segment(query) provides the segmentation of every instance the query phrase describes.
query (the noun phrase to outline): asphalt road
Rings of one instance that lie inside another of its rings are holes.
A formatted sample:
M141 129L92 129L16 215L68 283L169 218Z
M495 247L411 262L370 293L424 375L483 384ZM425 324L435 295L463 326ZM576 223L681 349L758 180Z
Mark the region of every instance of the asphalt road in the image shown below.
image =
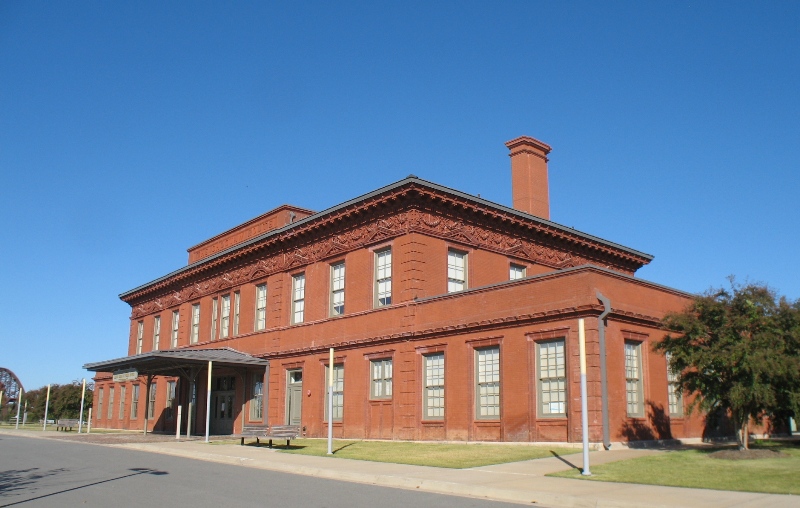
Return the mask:
M322 479L130 450L49 439L38 439L0 435L0 507L151 507L169 506L212 507L340 507L345 508L470 507L495 508L517 506L510 504Z

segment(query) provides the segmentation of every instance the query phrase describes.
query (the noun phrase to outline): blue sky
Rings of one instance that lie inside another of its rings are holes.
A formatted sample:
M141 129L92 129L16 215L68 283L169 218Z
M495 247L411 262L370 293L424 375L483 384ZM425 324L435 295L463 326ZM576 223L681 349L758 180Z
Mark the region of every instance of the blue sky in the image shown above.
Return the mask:
M318 2L190 3L144 2L3 2L0 7L0 303L5 317L0 328L0 366L14 370L28 389L87 376L82 363L126 355L129 309L117 295L186 264L188 247L283 203L321 210L411 174L501 203L510 204L510 168L504 141L526 134L550 143L550 214L555 221L656 256L637 276L694 293L725 284L726 275L767 283L790 298L800 298L798 254L800 113L800 3L792 1L750 2Z

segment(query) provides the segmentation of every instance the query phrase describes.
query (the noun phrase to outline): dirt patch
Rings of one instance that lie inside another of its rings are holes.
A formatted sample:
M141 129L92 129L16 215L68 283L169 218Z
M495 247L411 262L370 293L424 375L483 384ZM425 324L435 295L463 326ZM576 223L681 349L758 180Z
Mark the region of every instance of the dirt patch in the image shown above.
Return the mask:
M742 450L734 449L732 450L722 450L710 453L709 457L714 459L731 460L751 460L764 459L787 458L790 456L779 451L771 450L758 449Z

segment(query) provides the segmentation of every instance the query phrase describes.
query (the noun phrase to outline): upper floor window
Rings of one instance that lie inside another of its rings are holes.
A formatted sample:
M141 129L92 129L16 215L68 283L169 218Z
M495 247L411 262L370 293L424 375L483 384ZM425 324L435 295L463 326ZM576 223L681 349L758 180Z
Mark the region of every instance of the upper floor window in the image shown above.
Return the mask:
M221 338L226 338L229 336L230 316L230 294L222 295L221 302L221 313L220 334Z
M304 320L304 306L305 284L305 274L301 273L293 276L292 283L292 323L302 323Z
M266 312L267 290L266 284L261 284L256 286L256 304L255 327L255 331L264 330L266 327Z
M143 333L143 321L139 321L137 324L137 333L136 350L136 354L142 353Z
M178 347L179 328L180 314L179 310L175 310L172 314L171 342L170 347L174 349Z
M392 304L392 252L390 248L375 252L375 265L376 267L375 282L376 307L384 306Z
M217 326L218 302L218 298L214 297L212 300L212 306L211 327L210 340L215 340L217 332Z
M448 293L454 292L463 291L466 287L466 269L467 253L449 248L448 253Z
M521 265L511 264L509 271L509 280L513 280L520 279L526 277L526 267Z
M537 343L538 371L538 393L540 412L540 416L557 416L562 417L566 416L566 385L565 362L565 339Z
M375 360L371 360L371 395L373 399L392 398L392 358L387 359Z
M240 291L235 291L234 294L234 316L233 331L233 335L235 336L239 335L239 329L240 307Z
M200 310L200 305L201 304L197 303L192 305L191 325L190 338L190 343L197 343L199 339Z
M643 417L642 392L641 359L641 343L629 341L626 341L624 345L625 351L625 368L626 386L627 412L629 417Z
M332 316L336 316L344 314L345 280L345 266L344 262L331 265L331 304L330 313Z
M476 350L476 369L477 373L476 380L476 415L478 419L498 419L500 416L500 359L499 346L496 346L488 348Z
M161 320L160 316L154 316L153 340L153 345L152 349L157 351L160 347L160 326Z

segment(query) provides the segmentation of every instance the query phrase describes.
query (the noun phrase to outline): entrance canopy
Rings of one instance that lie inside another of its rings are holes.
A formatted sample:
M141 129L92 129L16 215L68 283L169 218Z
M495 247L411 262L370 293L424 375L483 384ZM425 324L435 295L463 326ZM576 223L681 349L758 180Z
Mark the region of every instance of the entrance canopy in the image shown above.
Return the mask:
M160 350L99 362L85 364L83 368L90 371L99 372L111 372L130 371L142 375L180 376L193 377L187 376L187 372L196 371L207 365L209 361L213 362L214 367L232 367L236 368L249 367L266 367L270 364L268 360L255 357L230 348L219 348L215 349L198 349Z

